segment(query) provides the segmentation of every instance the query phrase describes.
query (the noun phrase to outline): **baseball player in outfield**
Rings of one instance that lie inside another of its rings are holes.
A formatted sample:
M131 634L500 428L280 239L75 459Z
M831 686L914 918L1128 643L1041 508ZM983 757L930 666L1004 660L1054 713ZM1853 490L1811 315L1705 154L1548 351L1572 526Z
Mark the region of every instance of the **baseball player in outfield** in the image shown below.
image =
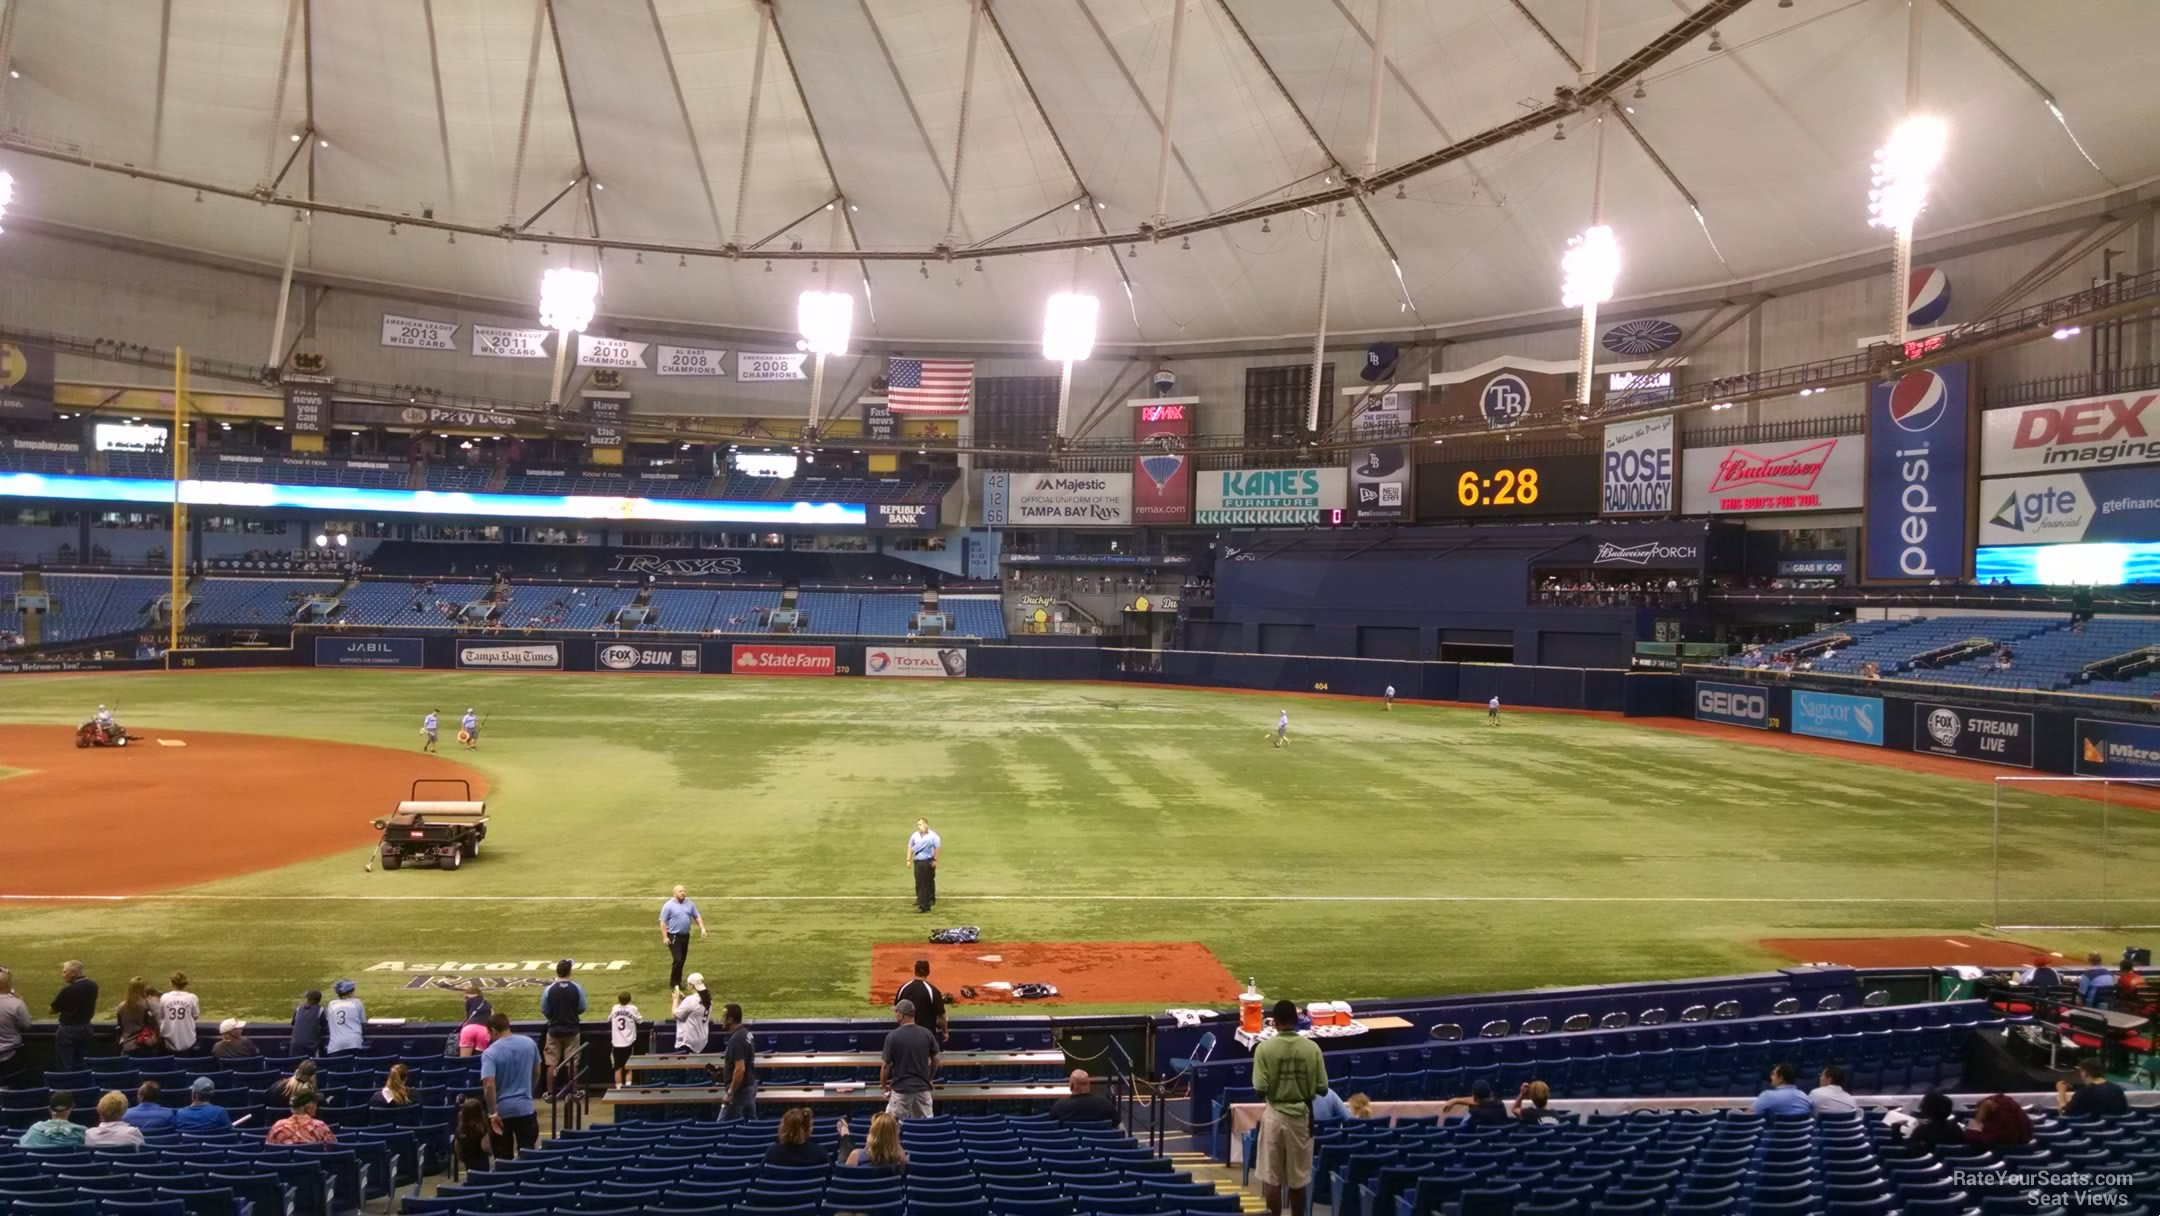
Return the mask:
M1277 726L1273 738L1273 746L1279 748L1286 745L1289 722L1287 710L1285 709L1280 712Z
M1493 726L1499 726L1500 700L1496 694L1488 700L1488 723Z
M1393 703L1396 697L1396 688L1391 684L1385 687L1384 700L1384 709L1388 712L1392 712Z
M437 750L439 723L439 712L432 709L424 717L421 732L424 736L423 751L432 753Z
M467 750L476 750L478 745L479 719L473 708L468 707L461 720L460 739Z

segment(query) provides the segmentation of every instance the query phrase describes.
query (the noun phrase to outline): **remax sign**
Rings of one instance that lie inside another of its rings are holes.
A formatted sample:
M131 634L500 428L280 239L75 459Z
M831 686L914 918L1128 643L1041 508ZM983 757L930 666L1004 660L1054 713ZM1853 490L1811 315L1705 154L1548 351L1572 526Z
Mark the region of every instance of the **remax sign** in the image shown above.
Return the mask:
M1695 687L1694 717L1699 720L1749 728L1768 730L1770 723L1768 690L1755 686L1700 682Z
M1965 574L1968 550L1970 419L1967 403L1969 364L1958 361L1871 385L1867 435L1866 551L1865 576L1871 580L1959 578Z

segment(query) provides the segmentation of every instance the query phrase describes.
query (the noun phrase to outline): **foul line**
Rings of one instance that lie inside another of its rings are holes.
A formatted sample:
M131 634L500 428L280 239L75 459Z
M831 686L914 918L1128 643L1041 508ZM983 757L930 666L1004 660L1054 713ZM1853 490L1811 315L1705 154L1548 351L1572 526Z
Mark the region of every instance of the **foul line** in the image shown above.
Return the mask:
M1655 904L1958 905L1986 902L1987 897L1607 896L1568 895L1255 895L1036 893L972 894L950 897L953 902L1070 903L1081 902L1176 903L1386 904L1391 903ZM290 895L195 893L69 894L0 893L0 901L57 903L78 902L312 902L321 900L379 902L533 903L606 903L645 904L659 897L651 894L536 895L352 894ZM906 903L907 894L746 894L730 891L728 898L736 901L822 903L848 902ZM2157 899L2075 897L2048 900L2060 904L2157 903Z

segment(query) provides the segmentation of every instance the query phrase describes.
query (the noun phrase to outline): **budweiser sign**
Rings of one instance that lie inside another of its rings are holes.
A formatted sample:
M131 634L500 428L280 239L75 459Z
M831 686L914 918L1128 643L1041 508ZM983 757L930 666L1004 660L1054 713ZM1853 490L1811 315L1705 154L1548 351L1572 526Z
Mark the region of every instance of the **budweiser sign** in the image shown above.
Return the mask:
M731 670L736 674L795 676L828 676L836 673L836 650L830 646L739 644L733 646Z
M1686 449L1681 466L1685 485L1681 510L1687 514L1708 514L1856 508L1862 504L1864 473L1863 439L1859 436L1835 436L1780 448L1759 449L1740 446Z

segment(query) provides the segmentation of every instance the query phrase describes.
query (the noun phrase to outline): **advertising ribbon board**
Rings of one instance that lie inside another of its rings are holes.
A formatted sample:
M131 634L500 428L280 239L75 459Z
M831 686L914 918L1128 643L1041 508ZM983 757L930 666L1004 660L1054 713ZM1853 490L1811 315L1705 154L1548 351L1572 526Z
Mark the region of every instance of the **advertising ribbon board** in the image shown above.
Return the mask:
M314 661L317 667L363 667L416 669L425 667L424 639L409 637L341 637L319 636L314 639L315 646Z
M2160 728L2148 725L2080 718L2075 720L2076 738L2075 772L2078 776L2129 779L2144 781L2160 780Z
M1789 727L1790 733L1880 747L1884 745L1883 699L1799 690L1792 692Z
M1948 756L2029 769L2034 767L2034 715L2018 711L1979 709L1928 703L1915 703L1912 748L1915 752Z
M1670 415L1612 423L1605 427L1601 486L1603 515L1672 513L1676 457L1674 416Z
M734 674L777 676L830 676L837 673L836 649L831 646L764 644L737 644L732 647L731 669Z
M865 649L864 674L874 677L937 678L964 678L967 674L967 652L964 648L874 647Z
M1197 477L1195 523L1205 525L1297 525L1327 522L1326 517L1346 506L1347 472L1342 468L1301 467L1280 469L1207 471Z
M1694 717L1698 720L1762 730L1770 728L1768 691L1758 686L1699 682L1695 686Z
M559 670L562 666L562 645L558 642L486 643L460 642L457 649L456 664L459 668L509 670Z
M700 650L696 645L678 646L663 646L647 644L603 643L597 647L595 669L602 672L680 672L695 673L701 671Z

